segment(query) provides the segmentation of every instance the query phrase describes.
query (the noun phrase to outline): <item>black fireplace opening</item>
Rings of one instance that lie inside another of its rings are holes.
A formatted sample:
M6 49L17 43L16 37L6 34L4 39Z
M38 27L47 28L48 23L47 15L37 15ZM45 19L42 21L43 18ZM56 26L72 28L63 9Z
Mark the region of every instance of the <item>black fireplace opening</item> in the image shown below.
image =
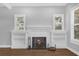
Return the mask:
M46 48L46 37L32 37L32 48L40 48L38 49L42 48Z

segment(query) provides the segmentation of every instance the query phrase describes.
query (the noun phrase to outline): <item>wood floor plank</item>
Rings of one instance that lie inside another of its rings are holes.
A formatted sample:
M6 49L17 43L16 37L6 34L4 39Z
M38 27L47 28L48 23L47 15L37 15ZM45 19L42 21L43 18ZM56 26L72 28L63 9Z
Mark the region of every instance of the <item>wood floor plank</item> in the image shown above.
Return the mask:
M16 49L4 48L0 48L0 56L78 56L70 51L71 50L65 49L56 49L56 51L50 51L47 49L29 49L31 50L25 49Z

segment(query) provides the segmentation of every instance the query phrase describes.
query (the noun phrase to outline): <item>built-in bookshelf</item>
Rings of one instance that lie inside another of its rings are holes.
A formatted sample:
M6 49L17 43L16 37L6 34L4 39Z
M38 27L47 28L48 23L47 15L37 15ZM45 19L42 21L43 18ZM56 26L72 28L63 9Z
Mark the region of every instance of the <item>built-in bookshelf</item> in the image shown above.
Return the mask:
M54 26L53 30L56 31L61 31L59 32L64 31L64 14L54 14L53 17L53 28Z
M15 15L15 29L14 27L15 31L21 32L19 31L25 31L25 15Z
M12 32L12 41L11 39L12 43L11 48L25 48L25 43L26 45L25 41L26 37L25 26L25 15L20 15L16 14L14 17L14 26L15 24L14 29Z

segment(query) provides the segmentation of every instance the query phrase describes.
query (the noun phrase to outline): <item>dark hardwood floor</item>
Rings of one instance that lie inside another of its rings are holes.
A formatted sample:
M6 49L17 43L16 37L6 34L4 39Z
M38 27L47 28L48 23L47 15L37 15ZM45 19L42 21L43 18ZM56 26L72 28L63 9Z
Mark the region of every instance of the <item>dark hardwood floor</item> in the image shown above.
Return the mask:
M29 49L31 50L25 49L16 49L4 48L0 48L0 56L78 56L70 51L71 50L65 49L56 49L56 51L49 51L46 49Z

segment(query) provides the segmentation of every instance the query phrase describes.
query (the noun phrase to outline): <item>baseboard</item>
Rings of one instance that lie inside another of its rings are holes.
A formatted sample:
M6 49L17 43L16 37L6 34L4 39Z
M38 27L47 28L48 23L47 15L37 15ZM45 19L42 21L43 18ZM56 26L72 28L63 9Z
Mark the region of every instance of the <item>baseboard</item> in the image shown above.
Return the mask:
M71 48L67 47L67 49L68 49L74 53L79 56L79 52L78 52Z
M55 48L58 49L68 49L66 48Z
M10 48L12 46L8 45L0 45L0 48Z

